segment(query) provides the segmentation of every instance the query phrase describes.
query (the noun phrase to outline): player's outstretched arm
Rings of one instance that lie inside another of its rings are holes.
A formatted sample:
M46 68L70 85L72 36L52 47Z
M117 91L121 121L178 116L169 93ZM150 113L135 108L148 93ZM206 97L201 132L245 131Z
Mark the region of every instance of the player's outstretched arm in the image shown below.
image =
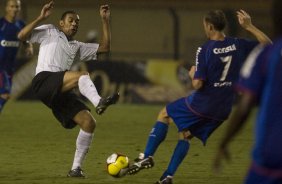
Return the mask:
M268 44L272 43L272 42L268 36L252 24L251 18L249 14L245 11L243 10L239 10L241 11L237 11L237 16L239 24L246 30L252 33L257 39L260 43L264 44Z
M39 16L33 21L25 26L18 34L18 38L23 41L27 40L29 37L33 29L41 23L41 22L49 17L51 13L52 8L53 10L54 1L50 1L50 2L44 5Z
M230 158L228 147L232 139L242 128L246 121L245 121L249 115L253 106L254 106L254 98L253 94L249 93L244 93L241 97L237 107L229 120L227 130L222 140L219 145L217 152L216 150L216 155L213 163L213 167L216 172L220 171L221 169L221 163L223 159L225 159L229 160Z
M102 37L100 42L99 47L97 52L101 53L104 52L109 52L110 50L111 44L111 40L110 23L110 9L109 5L101 5L100 8L100 14L102 21Z

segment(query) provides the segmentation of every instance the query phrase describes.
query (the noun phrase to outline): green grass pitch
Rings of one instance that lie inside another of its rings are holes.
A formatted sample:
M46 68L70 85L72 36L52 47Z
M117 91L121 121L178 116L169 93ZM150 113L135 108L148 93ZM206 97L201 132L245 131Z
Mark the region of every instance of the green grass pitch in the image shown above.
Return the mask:
M112 152L119 152L125 154L132 160L144 149L148 135L155 121L157 115L162 106L132 105L126 105L118 104L108 109L106 113L101 116L96 115L94 109L92 109L93 114L97 121L97 126L94 139L84 164L83 168L87 176L87 179L81 179L67 178L66 175L71 166L74 154L76 137L79 129L67 130L63 129L53 116L50 110L42 104L38 102L9 102L0 116L0 184L112 184L148 184L153 183L158 180L168 163L171 155L177 142L177 132L174 125L170 126L169 132L165 142L159 148L155 156L155 167L149 170L145 170L134 176L128 176L121 178L113 178L106 173L106 159ZM250 161L250 150L253 142L252 123L251 119L245 128L233 142L231 147L232 157L232 161L229 165L225 164L223 172L219 175L214 174L211 169L211 164L218 141L221 137L225 129L225 124L216 131L210 138L206 146L202 146L201 142L196 139L192 140L190 149L187 156L178 170L174 178L174 184L185 184L189 183L194 184L240 184L244 177Z

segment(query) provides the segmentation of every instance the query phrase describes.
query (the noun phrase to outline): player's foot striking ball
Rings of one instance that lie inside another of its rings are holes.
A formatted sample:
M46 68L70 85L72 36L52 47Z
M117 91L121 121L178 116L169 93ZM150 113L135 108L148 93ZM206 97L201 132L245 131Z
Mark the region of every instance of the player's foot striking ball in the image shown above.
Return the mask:
M138 173L140 170L145 169L152 168L154 166L154 162L152 157L150 157L142 159L130 166L127 172L129 173L127 174L131 174L130 175Z

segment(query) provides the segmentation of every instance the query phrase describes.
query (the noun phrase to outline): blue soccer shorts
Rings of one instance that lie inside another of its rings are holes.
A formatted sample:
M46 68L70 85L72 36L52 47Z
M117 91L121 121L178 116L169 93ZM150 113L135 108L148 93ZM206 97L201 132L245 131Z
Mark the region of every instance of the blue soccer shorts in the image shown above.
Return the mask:
M218 128L223 122L223 121L216 120L203 117L200 116L193 113L187 106L185 98L181 98L167 105L166 108L168 115L168 116L172 118L177 127L179 132L189 130L193 136L194 136L201 140L203 143L205 145L208 138L214 130Z

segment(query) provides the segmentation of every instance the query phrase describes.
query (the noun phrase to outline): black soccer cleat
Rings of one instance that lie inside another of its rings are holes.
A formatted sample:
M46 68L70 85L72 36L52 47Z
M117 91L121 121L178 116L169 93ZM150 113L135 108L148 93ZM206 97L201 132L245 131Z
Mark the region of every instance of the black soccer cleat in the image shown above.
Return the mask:
M167 177L160 181L158 181L154 184L173 184L172 179L172 177L171 176L167 176Z
M85 178L85 176L82 169L79 167L75 168L77 169L70 170L67 176L69 177L80 178Z
M96 109L96 113L100 115L104 113L103 112L107 109L107 107L113 104L117 103L118 100L120 95L119 94L117 91L116 93L115 93L112 95L105 98L101 98L98 105L97 105Z
M140 161L134 163L133 165L129 166L127 173L130 175L132 175L138 173L140 170L145 169L152 168L154 166L154 162L152 157L148 157L148 158L141 159Z

